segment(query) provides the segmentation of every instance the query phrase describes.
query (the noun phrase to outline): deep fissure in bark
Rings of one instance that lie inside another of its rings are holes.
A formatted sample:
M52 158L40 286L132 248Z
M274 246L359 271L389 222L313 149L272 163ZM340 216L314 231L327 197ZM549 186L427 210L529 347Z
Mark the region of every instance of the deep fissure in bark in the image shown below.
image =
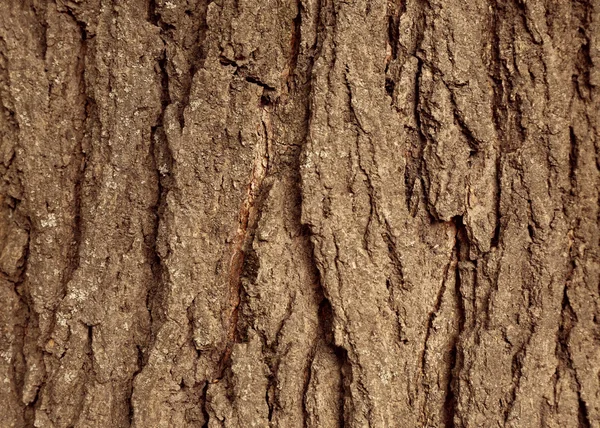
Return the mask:
M0 401L6 405L6 425L64 428L72 426L306 426L474 426L595 427L600 421L598 358L598 128L597 15L591 0L537 4L521 0L382 2L288 1L134 0L116 3L0 1L0 299L6 304L0 320Z

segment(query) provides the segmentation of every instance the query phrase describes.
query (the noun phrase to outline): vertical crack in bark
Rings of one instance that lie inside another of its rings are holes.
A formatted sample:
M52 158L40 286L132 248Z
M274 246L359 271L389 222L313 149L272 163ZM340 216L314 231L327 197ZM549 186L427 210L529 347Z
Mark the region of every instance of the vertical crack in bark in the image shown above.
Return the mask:
M27 234L27 242L24 248L23 259L18 275L13 283L15 293L19 298L23 312L22 316L25 323L22 329L22 336L19 338L17 351L22 362L22 373L17 372L17 365L14 366L15 372L15 384L19 397L24 397L25 379L27 368L26 360L25 343L27 333L30 320L34 315L32 298L28 290L23 285L26 277L29 260L31 235L28 227ZM23 403L23 419L28 426L33 426L34 420L34 410L37 403L39 392L39 387L35 397L32 403Z
M582 396L581 383L574 365L569 344L572 330L578 323L577 315L570 302L569 295L569 289L573 287L573 283L577 266L577 260L578 250L572 229L568 234L569 242L569 264L564 286L560 317L560 323L556 339L555 353L558 363L556 370L557 378L555 382L555 396L557 395L556 384L561 373L565 373L572 378L575 384L578 404L578 422L580 427L587 428L592 426L586 403ZM567 197L568 203L575 205L579 196L577 171L578 169L580 152L578 139L572 126L569 129L570 146L569 157L569 174L570 188ZM570 213L565 212L566 216Z
M325 310L324 305L328 302L323 295L318 310L318 335L315 339L310 351L304 374L304 379L301 400L302 400L303 426L306 427L309 417L309 413L307 406L308 391L310 386L310 382L312 378L312 367L317 351L319 343L324 334L326 336L326 328L323 326L324 316L322 312ZM316 277L319 282L318 288L321 295L323 291L321 285L318 271L316 265L312 264L315 271ZM310 241L309 234L305 234L305 235L310 247Z
M178 40L177 35L182 31L177 27L176 23L168 22L168 14L164 20L160 10L164 7L169 8L169 2L159 5L156 0L150 0L148 8L149 21L160 29L161 37L167 46L175 45L179 47L187 62L188 69L184 72L175 69L174 65L169 62L172 58L167 58L168 72L170 71L176 82L180 83L179 90L171 101L177 108L177 117L181 128L185 128L185 109L189 106L190 96L195 75L204 65L206 54L204 47L204 43L208 29L207 20L208 5L214 0L201 0L192 8L187 8L184 12L192 28L184 30L193 35L192 42ZM183 46L178 45L183 42Z
M16 333L14 337L15 348L12 357L13 379L22 420L26 426L34 426L34 407L37 397L31 402L24 402L25 380L28 366L26 358L27 353L25 348L27 337L31 333L28 329L31 319L35 317L31 295L25 284L29 262L31 239L31 220L21 208L23 193L23 171L19 170L17 166L19 124L13 98L8 89L11 85L6 40L0 35L0 112L3 116L5 127L0 132L0 148L5 149L3 140L8 137L12 137L13 142L9 152L10 156L0 163L0 204L6 205L11 213L9 217L18 227L27 233L27 238L22 250L22 255L15 265L16 271L12 272L0 271L0 276L9 282L19 300L19 308L15 316ZM4 242L2 247L9 242ZM14 185L15 189L9 189Z
M420 359L421 371L421 376L423 380L426 376L427 354L430 335L434 327L433 323L439 312L441 307L444 294L447 286L448 276L451 270L451 265L456 262L456 246L452 252L450 259L444 270L442 284L438 292L434 306L427 319L427 326ZM427 415L426 406L427 397L423 405L422 412L425 420ZM429 394L429 386L427 383L423 383L426 398Z
M587 102L591 101L594 89L594 85L591 80L591 72L594 68L594 62L592 58L591 47L593 42L593 38L590 34L590 25L593 21L594 8L591 1L573 1L573 14L575 19L579 21L579 25L577 29L578 34L582 41L579 49L577 53L575 64L577 69L577 74L573 76L578 94L581 99Z
M172 156L164 127L164 116L166 108L172 103L169 94L169 78L166 69L166 51L163 50L163 54L158 63L162 90L161 95L161 109L155 124L151 129L150 138L150 154L157 183L155 204L152 208L153 223L151 235L146 238L148 251L148 257L154 279L152 286L147 293L146 304L151 320L151 343L160 325L164 321L165 315L162 306L165 289L165 278L167 272L163 265L162 258L168 254L161 254L159 238L161 224L166 206L166 199L171 184ZM148 360L145 355L144 363Z
M207 15L208 5L214 0L201 0L199 7L195 11L185 11L191 15L194 21L198 22L197 37L193 45L190 62L189 75L184 85L182 99L178 106L178 116L181 129L185 127L185 119L184 112L190 102L190 96L194 78L198 70L204 66L204 62L206 58L206 53L204 49L204 42L208 28L207 23Z
M391 60L397 59L398 55L400 32L399 24L401 15L406 11L406 0L394 0L392 1L388 1L388 9L387 13L388 21L388 40L391 50Z
M79 267L80 263L80 253L82 234L82 219L83 189L87 165L86 140L89 131L97 120L96 106L94 100L89 96L86 81L86 65L88 50L88 34L86 28L87 24L79 19L72 10L66 9L68 14L74 21L80 29L80 51L78 57L77 71L78 71L80 91L84 108L83 128L78 139L78 154L74 155L76 164L78 168L75 173L73 226L72 227L73 242L69 249L69 262L63 278L63 288L62 293L63 299L66 294L67 285L72 279L75 272Z
M426 143L426 138L423 125L421 119L421 97L420 90L423 67L423 61L417 57L417 67L415 79L414 96L413 113L417 129L413 131L415 142L409 151L409 155L406 161L405 174L404 178L405 182L405 186L406 204L411 215L415 218L419 205L419 201L413 201L413 190L418 180L424 193L427 191L426 181L427 177L423 160L423 154ZM435 219L428 207L427 212L431 219ZM426 203L426 207L430 205Z
M459 339L464 326L464 307L462 301L462 294L460 290L460 270L459 265L468 253L468 241L466 228L463 222L462 216L455 216L452 221L455 231L455 243L448 263L444 269L443 280L435 302L434 308L430 313L427 322L427 327L421 357L421 375L424 380L426 376L426 368L429 339L434 326L434 321L441 309L451 272L455 275L455 292L458 303L458 329L451 339L451 357L450 364L445 368L448 372L448 379L445 386L445 398L443 412L443 420L446 427L454 427L454 422L456 411L456 396L455 392L457 379L460 373L460 368L457 357ZM424 420L427 420L427 397L429 393L429 385L424 382L425 400L422 410Z
M352 371L347 352L344 348L338 346L334 344L333 317L333 309L322 281L321 272L315 250L315 243L311 237L312 231L310 224L302 224L301 217L301 212L297 212L297 220L305 237L311 258L311 264L318 289L317 294L320 298L318 313L318 327L319 335L312 347L308 361L305 375L302 395L303 411L303 425L306 426L308 422L308 412L306 406L307 395L312 375L312 365L320 342L322 341L333 350L338 362L340 378L340 390L338 394L339 422L340 427L345 427L345 399L350 396L349 388L351 383ZM334 4L327 0L317 0L316 13L316 27L317 33L314 45L306 53L307 59L307 66L302 75L295 76L296 82L295 88L298 96L305 100L305 122L303 128L305 132L302 138L303 143L294 157L294 167L298 185L297 190L298 205L302 210L302 188L300 168L302 152L306 149L306 143L309 136L311 109L311 99L314 89L312 75L314 65L322 54L324 42L329 31L335 31L335 23Z
M493 118L495 127L498 134L498 145L497 150L499 154L506 153L512 153L522 146L526 138L526 130L522 122L522 96L516 89L513 77L510 69L515 70L520 69L516 63L516 55L513 50L512 63L509 68L503 55L503 48L507 50L507 39L512 38L513 41L517 39L517 24L509 26L510 34L500 34L508 22L517 22L518 18L526 19L520 14L524 11L504 0L494 0L491 5L492 47L491 51L492 83L494 93L493 100ZM510 51L505 55L510 55Z
M463 367L464 359L462 354L462 350L459 346L462 334L465 330L466 316L464 297L462 290L461 263L469 261L470 247L470 243L467 229L462 216L458 216L453 219L456 227L455 256L455 296L457 300L457 314L458 322L456 334L452 337L451 346L450 375L447 382L446 389L446 398L444 406L446 418L446 425L449 427L455 427L457 416L458 383ZM477 270L475 269L473 280L473 289L477 288ZM473 262L477 267L477 259Z
M511 370L513 379L510 390L510 394L508 402L504 411L504 424L507 424L510 418L511 413L515 405L523 374L524 360L527 354L527 349L533 336L533 326L525 341L518 349L512 358Z
M575 313L569 301L568 292L569 284L571 283L575 267L575 262L572 257L570 271L563 292L563 297L561 307L561 322L557 334L555 352L557 358L559 362L557 369L557 373L566 372L573 379L577 388L576 392L578 403L578 420L580 427L585 428L591 427L591 421L590 421L586 404L581 395L581 385L574 367L569 346L569 342L572 329L578 321Z
M393 269L399 280L402 288L406 288L405 281L404 270L402 262L398 253L396 242L396 238L393 233L391 227L389 223L386 218L384 223L385 227L385 232L382 233L382 237L387 246L388 250L388 255L390 259Z
M41 55L44 62L46 62L47 57L48 41L47 39L48 35L47 12L48 2L42 2L32 1L30 2L22 2L26 5L30 5L33 12L36 18L38 24L41 28L41 31L38 33L40 37L39 42L40 40Z
M289 93L291 92L295 83L296 66L297 66L300 53L300 46L302 35L302 15L303 7L302 0L296 0L297 14L293 21L291 38L290 43L290 47L291 53L288 68L288 75L286 81Z
M140 346L136 344L137 352L137 368L132 375L132 379L129 386L126 399L127 401L127 406L129 411L128 416L130 426L133 425L134 417L134 408L132 399L133 395L133 381L142 370L145 365L144 358L144 353Z
M344 427L346 424L346 415L351 413L350 402L349 400L351 396L350 388L352 381L352 366L348 356L348 352L344 347L336 345L334 339L334 328L333 324L334 320L333 308L330 301L325 294L325 290L322 285L319 276L319 281L320 293L323 297L319 306L319 329L320 335L315 344L315 352L320 340L332 349L338 364L340 379L340 390L338 391L339 427ZM310 379L307 379L305 394L302 399L306 401L306 392ZM306 426L307 418L306 413L304 423Z
M577 188L577 166L579 153L578 146L578 140L573 129L572 125L569 129L570 144L569 159L569 170L570 192L569 196L573 197L576 196Z
M494 0L492 4L491 15L492 38L491 45L491 64L492 72L490 78L492 82L493 91L492 102L492 118L497 137L497 141L494 142L494 147L496 151L496 190L495 194L496 202L495 208L496 212L496 224L493 236L491 242L491 248L497 248L500 243L501 229L501 212L500 208L502 187L502 142L506 137L505 129L508 122L508 113L505 101L506 95L504 89L505 74L503 71L505 66L501 56L501 46L502 42L499 34L502 17L499 10L498 0Z
M412 115L414 119L414 125L404 126L410 136L407 140L407 145L404 174L405 192L405 200L408 210L412 217L416 217L420 201L423 197L427 201L426 173L424 169L423 154L426 143L426 138L421 118L421 82L424 64L419 52L425 35L426 25L425 20L426 16L425 9L427 3L423 1L417 2L419 8L412 29L416 34L414 40L414 45L410 46L398 45L398 53L405 63L414 58L417 62L415 71L412 104ZM428 215L434 220L428 208L425 204ZM406 7L403 1L402 14ZM398 27L398 37L400 37L400 31ZM417 184L421 189L415 189Z
M200 406L204 421L202 428L209 428L209 417L210 419L209 413L207 409L207 400L208 390L210 383L211 382L206 381L202 389L201 394L202 401Z
M152 282L146 290L146 306L150 319L150 332L144 347L137 346L137 367L131 378L127 400L129 408L130 423L134 421L135 411L132 400L135 379L142 372L148 361L149 356L147 352L152 346L159 328L165 317L162 299L165 291L165 285L164 276L166 272L164 268L159 248L159 231L166 204L166 199L170 182L170 172L172 168L172 158L164 127L164 117L166 108L171 104L169 92L169 79L166 67L167 63L167 56L166 49L163 45L162 53L155 68L161 89L160 110L154 124L150 130L149 154L151 165L156 181L156 193L154 203L150 210L152 221L151 233L144 237L146 249L146 257L152 273ZM159 28L160 17L156 12L155 0L150 0L148 7L148 21ZM164 44L163 36L161 28L161 39Z
M254 163L239 214L239 224L232 245L232 254L230 259L228 276L229 296L226 335L226 343L219 364L218 373L212 383L222 378L225 370L228 366L233 345L241 340L238 328L239 308L241 300L241 281L246 253L248 252L248 247L252 242L257 225L259 210L257 204L263 191L263 181L269 171L269 150L271 143L272 133L271 110L272 106L263 106L262 120L263 128L263 139L256 144Z

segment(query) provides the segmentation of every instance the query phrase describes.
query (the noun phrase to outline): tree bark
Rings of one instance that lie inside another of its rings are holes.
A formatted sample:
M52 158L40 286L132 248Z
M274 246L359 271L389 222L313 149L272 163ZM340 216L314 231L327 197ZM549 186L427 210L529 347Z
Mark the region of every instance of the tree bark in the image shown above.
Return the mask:
M600 427L600 271L599 254L600 122L600 2L596 0L124 0L4 0L0 2L0 240L0 390L1 427L545 427Z

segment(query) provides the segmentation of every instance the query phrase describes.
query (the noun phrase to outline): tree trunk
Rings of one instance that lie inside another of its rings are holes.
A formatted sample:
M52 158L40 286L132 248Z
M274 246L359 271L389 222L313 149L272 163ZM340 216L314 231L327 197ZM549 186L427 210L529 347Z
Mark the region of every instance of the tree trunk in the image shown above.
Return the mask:
M0 317L1 427L501 427L600 427L599 167L600 163L600 0L563 0L1 0L0 5Z

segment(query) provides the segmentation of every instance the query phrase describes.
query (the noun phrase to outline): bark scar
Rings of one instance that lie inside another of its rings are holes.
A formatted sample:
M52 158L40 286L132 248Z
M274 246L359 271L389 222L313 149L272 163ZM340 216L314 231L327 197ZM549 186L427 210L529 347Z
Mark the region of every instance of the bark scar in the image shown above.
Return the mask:
M263 139L256 147L254 162L249 182L246 188L239 215L239 224L233 241L228 278L229 294L228 322L225 348L219 363L218 375L211 383L215 383L222 378L231 356L233 345L241 341L238 329L239 309L241 298L241 279L247 248L252 242L258 219L257 201L263 190L263 181L268 172L269 164L269 152L273 132L270 106L263 106L261 119Z

